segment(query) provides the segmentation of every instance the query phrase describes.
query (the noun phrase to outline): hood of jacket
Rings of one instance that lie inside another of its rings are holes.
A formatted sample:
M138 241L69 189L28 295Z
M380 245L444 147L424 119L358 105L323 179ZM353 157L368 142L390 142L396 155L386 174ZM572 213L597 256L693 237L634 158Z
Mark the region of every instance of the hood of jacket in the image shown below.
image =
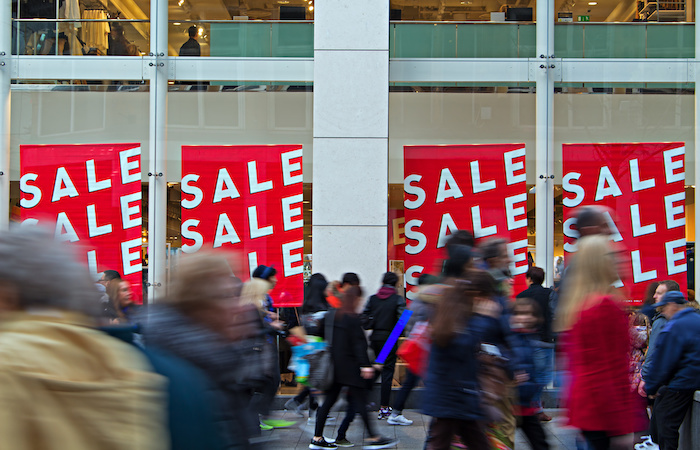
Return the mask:
M69 448L74 449L164 449L169 447L166 429L164 388L165 379L153 372L145 357L136 349L91 327L87 319L77 314L54 311L45 311L39 314L17 313L0 324L0 393L4 406L0 416L0 434L7 448L20 449L40 448L49 450Z
M386 299L390 297L394 294L396 293L396 289L394 287L388 286L382 286L377 293L376 296L381 299Z

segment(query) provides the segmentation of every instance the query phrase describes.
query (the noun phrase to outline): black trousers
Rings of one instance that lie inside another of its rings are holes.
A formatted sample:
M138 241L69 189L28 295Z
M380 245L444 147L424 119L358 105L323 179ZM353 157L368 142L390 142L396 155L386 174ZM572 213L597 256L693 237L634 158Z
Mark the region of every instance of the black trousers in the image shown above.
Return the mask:
M484 426L481 422L448 418L434 418L430 427L427 445L427 450L449 450L454 436L458 436L464 444L468 445L469 450L488 450L491 448L484 430Z
M352 386L348 386L349 395L348 396L348 401L354 402L355 411L359 413L365 425L367 431L370 437L376 437L377 435L371 422L366 408L368 391L367 389ZM326 393L326 397L323 403L319 408L316 415L315 436L323 436L323 431L328 414L331 408L337 401L343 386L335 382Z
M394 346L383 365L381 372L381 383L380 406L390 406L390 398L392 389L392 385L395 368L396 358L396 344ZM372 349L375 354L375 357L378 357L386 341L385 339L380 341L371 341L371 345Z
M678 449L679 443L679 428L693 402L693 398L694 390L683 390L679 391L662 388L655 400L650 427L651 437L654 442L658 444L661 450L674 450Z
M527 438L533 450L549 450L549 446L544 429L537 415L532 415L528 416L518 416L518 424Z

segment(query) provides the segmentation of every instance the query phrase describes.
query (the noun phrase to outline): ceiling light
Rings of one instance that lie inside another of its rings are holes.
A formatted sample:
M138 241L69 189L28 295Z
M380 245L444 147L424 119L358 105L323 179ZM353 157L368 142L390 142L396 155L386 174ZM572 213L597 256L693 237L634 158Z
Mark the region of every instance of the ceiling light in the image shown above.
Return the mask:
M178 6L180 6L180 7L184 4L184 0L179 0L178 2Z
M173 24L173 25L178 26L182 25L181 24L180 22L176 22L174 23Z
M596 6L598 3L596 1L592 1L587 3L589 4L587 5L592 6Z
M309 11L313 11L314 10L314 6L312 5L310 6L309 7Z

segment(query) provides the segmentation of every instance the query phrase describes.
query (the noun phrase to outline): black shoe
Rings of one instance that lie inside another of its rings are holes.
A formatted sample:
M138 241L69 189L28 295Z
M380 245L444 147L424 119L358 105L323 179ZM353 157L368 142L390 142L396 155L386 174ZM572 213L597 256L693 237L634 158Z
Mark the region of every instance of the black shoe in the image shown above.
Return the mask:
M363 450L378 450L393 447L399 443L398 439L393 439L381 436L378 440L374 441L365 441L363 446Z
M331 449L335 449L338 447L333 443L329 443L324 439L326 438L322 438L318 441L316 441L312 439L310 444L308 448L314 450Z

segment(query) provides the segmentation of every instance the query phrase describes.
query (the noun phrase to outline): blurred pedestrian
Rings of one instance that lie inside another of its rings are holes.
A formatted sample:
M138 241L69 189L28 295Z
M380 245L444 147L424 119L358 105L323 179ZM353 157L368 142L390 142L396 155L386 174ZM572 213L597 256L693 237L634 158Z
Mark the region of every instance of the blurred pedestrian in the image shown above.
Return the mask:
M678 448L679 434L678 430L692 404L695 391L700 389L700 347L697 340L700 335L700 313L689 305L680 291L669 291L655 306L669 321L657 339L656 357L645 378L646 382L645 389L647 394L656 396L651 422L651 438L663 450L674 450Z
M538 339L537 343L533 343L534 360L537 367L536 372L541 378L536 381L543 386L547 385L551 382L552 378L553 359L554 349L552 329L552 323L553 315L550 306L550 298L552 295L552 290L542 286L545 279L545 273L543 269L539 267L533 266L526 272L526 281L528 285L527 289L517 294L515 299L522 298L528 298L535 301L542 316L542 321L538 321L538 326L537 335ZM540 404L540 410L538 413L539 420L548 421L552 418L546 414L542 408L541 402L541 398L534 399Z
M540 371L545 370L537 361L537 351L541 343L540 326L544 320L539 304L535 300L525 297L516 298L512 307L511 320L511 327L515 338L521 341L519 348L524 366L524 371L527 375L527 379L517 385L518 399L516 411L518 425L523 431L527 438L532 449L541 450L548 450L549 446L539 415L541 411L541 394L544 387L543 377Z
M484 291L492 291L492 281L486 272L476 271L467 275L465 279L455 280L455 286L446 290L444 297L438 302L432 324L432 334L433 342L430 354L423 398L423 413L434 417L430 426L427 446L428 450L446 450L450 448L453 437L457 436L472 450L485 450L490 448L484 430L480 388L477 376L478 369L477 354L480 348L479 338L472 333L469 325L475 298L484 295Z
M250 304L241 305L239 299L241 282L234 276L225 256L200 252L181 259L169 290L170 295L148 310L148 320L142 324L145 344L163 350L190 363L205 373L216 388L216 396L222 403L217 419L222 435L233 448L248 449L259 448L261 444L258 414L251 407L253 392L265 389L265 385L270 382L270 373L277 370L274 357L266 343L258 309Z
M630 389L628 360L630 351L629 326L627 316L613 285L619 278L617 268L618 263L606 235L595 235L582 238L578 243L578 250L567 273L567 291L560 300L558 317L559 326L565 335L571 379L567 395L569 423L581 430L591 449L630 449L633 443L633 432L638 431L634 409L634 397Z
M0 233L0 415L0 447L15 450L141 450L168 449L165 406L165 379L154 373L145 357L136 349L95 329L96 319L100 313L96 290L86 267L80 263L70 248L53 240L53 234L37 228L19 228Z
M337 448L336 444L327 442L323 436L323 431L328 413L337 400L343 387L347 387L350 393L348 398L355 403L355 409L360 415L364 423L369 438L364 443L363 448L368 450L390 448L397 444L397 440L384 437L378 434L369 418L367 410L368 383L375 375L375 368L371 365L367 352L367 343L360 318L356 312L359 305L362 300L362 292L359 287L353 286L347 290L341 299L342 303L341 308L326 314L321 327L324 338L329 339L325 334L325 320L333 320L331 350L332 354L334 383L326 392L326 399L318 410L314 436L308 449L316 449Z
M394 272L386 272L382 278L382 286L377 293L369 298L362 314L364 328L372 330L370 337L370 343L376 358L380 354L392 331L406 307L406 299L397 293L396 288L398 277ZM383 363L381 371L381 386L379 419L388 418L391 414L390 399L396 360L396 343Z
M319 273L313 273L304 287L304 297L302 307L302 314L301 321L307 335L319 336L321 333L319 326L320 321L328 310L329 308L325 293L328 283L324 275ZM298 416L303 416L302 409L305 402L308 398L309 404L309 413L308 424L314 424L316 412L318 408L318 404L309 386L304 385L296 396L286 402L284 406L288 410L293 410Z
M130 282L120 279L118 282L115 280L109 283L106 289L109 301L105 306L104 315L110 323L129 323L133 322L141 306L134 303L133 294Z

